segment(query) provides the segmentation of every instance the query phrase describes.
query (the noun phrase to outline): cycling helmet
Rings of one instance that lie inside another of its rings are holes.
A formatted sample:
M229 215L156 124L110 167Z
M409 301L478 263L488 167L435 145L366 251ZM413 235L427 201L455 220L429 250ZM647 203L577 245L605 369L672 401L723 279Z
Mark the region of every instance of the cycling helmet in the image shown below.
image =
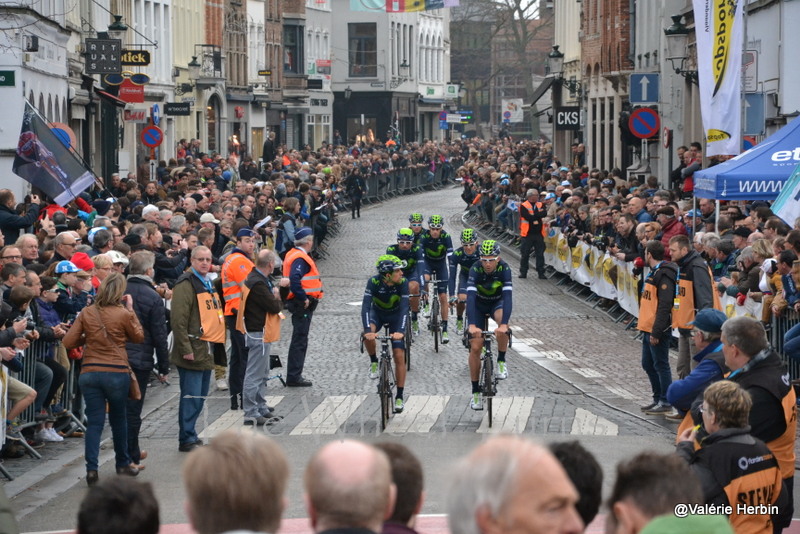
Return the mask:
M403 269L405 266L405 262L401 260L397 257L393 255L382 255L377 259L376 266L379 273L384 274L388 274L398 269Z
M409 222L414 223L422 223L424 219L422 214L420 213L412 213L409 217Z
M470 228L467 228L461 231L461 243L466 245L467 244L473 244L476 242L476 238L474 230Z
M401 228L397 234L397 241L414 241L414 234L412 229L408 228Z
M428 221L428 224L430 228L442 228L443 226L443 217L440 215L431 215Z
M480 256L495 256L499 255L500 251L500 247L495 240L484 240L480 247Z

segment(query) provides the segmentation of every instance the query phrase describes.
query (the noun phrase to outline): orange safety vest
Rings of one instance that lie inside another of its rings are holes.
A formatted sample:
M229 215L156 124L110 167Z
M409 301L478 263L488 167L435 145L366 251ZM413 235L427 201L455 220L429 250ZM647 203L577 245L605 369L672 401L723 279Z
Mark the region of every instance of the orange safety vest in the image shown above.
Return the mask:
M533 205L527 200L520 204L520 237L526 237L530 229L530 224L526 218L522 217L522 210L525 209L528 213L532 215L534 210L534 206L539 210L543 209L543 206L541 202L537 202ZM542 225L541 232L543 238L545 234L544 225Z
M301 286L308 296L320 299L324 296L320 274L315 263L305 250L296 246L285 255L283 267L283 277L290 277L292 264L296 259L301 258L307 262L310 266L310 270L301 280ZM292 299L296 296L290 291L288 295L288 299Z
M639 318L637 324L637 329L643 332L652 333L652 329L655 321L658 303L657 292L657 288L650 277L645 281L639 305Z
M797 413L796 396L794 388L790 388L788 393L783 398L781 402L786 423L786 430L782 435L766 444L776 457L779 465L782 477L787 478L794 476L796 456L794 446L797 427Z
M673 308L672 328L691 329L692 327L689 323L693 321L696 313L694 299L693 281L684 279L678 280L678 294L679 304L677 308ZM708 272L709 276L712 281L713 308L722 311L721 301L717 290L713 285L713 276L709 267Z
M254 267L254 263L242 253L238 252L234 252L229 254L222 266L221 273L223 296L225 302L224 311L224 316L234 316L234 310L239 309L242 294L241 287L249 274Z
M201 340L216 343L225 343L226 337L226 330L222 310L222 306L215 293L204 292L197 294L197 299L201 325Z

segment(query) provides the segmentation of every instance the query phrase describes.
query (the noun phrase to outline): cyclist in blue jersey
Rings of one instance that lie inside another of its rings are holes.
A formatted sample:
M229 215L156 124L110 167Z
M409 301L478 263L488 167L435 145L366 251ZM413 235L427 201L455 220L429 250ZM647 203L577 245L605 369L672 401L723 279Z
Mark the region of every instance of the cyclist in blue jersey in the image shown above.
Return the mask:
M453 251L451 236L443 230L443 217L439 215L432 215L428 221L428 230L420 240L420 246L422 250L425 264L425 289L433 274L439 281L436 288L440 303L442 333L441 338L443 344L447 344L449 340L447 331L448 311L447 293L448 289L448 277L449 271L447 266L448 260Z
M512 281L511 270L508 264L500 258L500 246L493 240L484 240L480 247L480 261L471 266L467 286L467 313L470 342L469 368L472 387L472 398L469 406L474 410L482 410L483 406L479 385L479 377L481 364L480 357L483 344L482 331L487 318L492 318L500 326L494 331L498 346L498 379L507 379L508 373L505 357L508 344L508 324L512 310Z
M416 246L421 238L425 233L423 226L424 219L423 214L419 213L412 213L409 217L409 225L413 232L413 241Z
M473 229L468 228L461 231L461 239L462 247L456 249L449 258L449 287L450 303L456 303L457 322L456 323L456 332L460 335L463 331L463 316L466 305L466 289L470 269L475 262L479 260L479 255L477 249L477 238Z
M414 335L419 335L419 329L418 318L420 298L420 282L424 273L424 262L421 248L413 242L413 231L409 228L403 228L398 231L396 245L390 245L386 250L386 254L396 256L401 260L405 262L406 266L403 270L403 274L409 283L409 290L412 327Z
M395 256L382 254L376 264L378 274L368 280L362 303L361 317L366 349L371 361L369 375L371 379L378 379L378 359L376 353L376 341L377 333L384 325L388 325L391 337L397 387L394 411L398 414L404 410L403 394L406 375L404 335L408 311L409 297L408 281L403 276L404 263Z

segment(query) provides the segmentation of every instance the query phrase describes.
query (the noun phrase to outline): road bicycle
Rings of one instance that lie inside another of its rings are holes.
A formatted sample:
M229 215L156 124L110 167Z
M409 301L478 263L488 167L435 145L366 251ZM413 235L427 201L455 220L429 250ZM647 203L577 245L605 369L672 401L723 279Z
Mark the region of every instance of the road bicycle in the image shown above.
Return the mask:
M391 413L393 412L395 379L392 358L391 343L392 339L389 330L388 325L384 325L384 334L376 336L376 340L380 342L381 346L379 361L379 375L378 379L377 390L380 400L381 431L385 430ZM364 338L362 335L361 340L361 352L364 353Z
M494 366L494 358L492 348L492 341L495 337L495 332L487 330L482 330L481 334L484 340L483 346L481 352L481 365L479 377L479 385L481 394L488 413L488 425L491 429L493 422L493 398L497 392L497 386L498 380ZM509 342L508 347L511 347L512 334L510 328L507 333ZM483 328L487 328L486 323Z
M425 291L426 296L429 292L431 287L433 287L433 295L429 296L430 308L430 316L428 324L428 328L434 336L434 349L438 354L439 348L439 344L441 337L442 328L441 323L440 304L437 285L440 280L433 278L431 278L428 283L430 284Z

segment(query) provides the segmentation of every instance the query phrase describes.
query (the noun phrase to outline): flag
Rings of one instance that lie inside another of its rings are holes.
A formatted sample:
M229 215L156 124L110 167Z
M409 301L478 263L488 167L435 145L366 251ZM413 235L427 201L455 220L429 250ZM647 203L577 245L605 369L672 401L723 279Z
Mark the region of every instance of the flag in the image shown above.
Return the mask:
M701 112L707 143L706 156L740 154L741 140L741 82L743 34L743 0L693 0L697 51L698 72L700 93Z
M425 11L429 10L442 9L446 6L444 0L425 0Z
M50 129L31 105L26 102L19 141L12 167L13 172L42 191L59 205L63 206L71 201L79 194L90 187L94 182L94 175L64 144Z
M794 226L796 220L800 215L800 165L798 165L791 175L783 185L780 193L771 207L773 213L779 217L790 226Z

